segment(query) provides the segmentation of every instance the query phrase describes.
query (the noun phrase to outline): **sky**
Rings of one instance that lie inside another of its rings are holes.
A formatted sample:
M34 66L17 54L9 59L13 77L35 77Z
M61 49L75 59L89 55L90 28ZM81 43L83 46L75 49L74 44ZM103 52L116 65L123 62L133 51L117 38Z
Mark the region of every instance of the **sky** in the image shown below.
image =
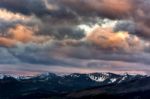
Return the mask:
M150 13L149 8L150 0L0 0L0 73L10 74L25 75L33 75L46 72L61 73L80 73L103 72L122 73L145 74L150 75Z

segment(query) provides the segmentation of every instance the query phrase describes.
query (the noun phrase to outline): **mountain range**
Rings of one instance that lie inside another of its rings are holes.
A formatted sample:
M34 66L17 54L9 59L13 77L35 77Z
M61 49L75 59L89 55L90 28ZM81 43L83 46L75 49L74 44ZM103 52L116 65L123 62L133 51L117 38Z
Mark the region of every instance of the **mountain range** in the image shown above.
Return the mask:
M149 99L150 97L150 77L145 75L136 75L124 74L120 75L111 73L99 73L81 74L77 73L64 75L59 75L52 73L45 73L40 75L32 76L22 76L10 75L0 74L0 99L102 99L123 99Z

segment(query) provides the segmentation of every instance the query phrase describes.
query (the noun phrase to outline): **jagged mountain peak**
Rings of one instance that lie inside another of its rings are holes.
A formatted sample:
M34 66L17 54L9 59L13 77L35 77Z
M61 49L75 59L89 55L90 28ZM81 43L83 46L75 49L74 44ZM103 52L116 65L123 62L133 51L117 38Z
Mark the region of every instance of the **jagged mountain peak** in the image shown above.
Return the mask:
M49 82L54 82L54 81L58 83L76 83L81 81L82 82L89 82L89 83L93 82L101 84L105 84L118 83L124 82L135 79L139 79L144 77L148 77L147 76L141 75L132 75L125 73L127 74L120 74L122 75L107 72L103 73L91 73L87 74L75 73L64 75L60 75L53 73L52 73L46 72L48 73L44 73L34 76L24 76L12 75L0 74L0 80L1 80L8 78L14 79L19 81L31 79L30 80L38 81Z

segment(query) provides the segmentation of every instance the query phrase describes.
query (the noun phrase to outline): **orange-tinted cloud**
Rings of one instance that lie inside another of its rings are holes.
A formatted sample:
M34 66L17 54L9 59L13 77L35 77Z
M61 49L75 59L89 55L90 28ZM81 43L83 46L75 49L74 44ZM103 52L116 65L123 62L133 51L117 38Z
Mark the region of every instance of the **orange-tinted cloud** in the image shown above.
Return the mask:
M21 20L25 21L29 20L30 17L28 17L18 13L14 13L10 11L8 11L5 9L0 9L0 19L7 21L10 21Z
M8 30L8 36L6 37L0 37L0 45L1 45L5 46L10 47L16 44L17 42L26 43L32 42L37 43L41 43L46 41L50 39L50 37L42 36L38 36L35 34L36 30L37 29L30 28L30 27L18 24L18 25L15 26L15 27Z
M13 46L16 42L16 41L8 38L0 37L0 46L12 47L12 44Z
M78 12L76 13L84 14L92 16L93 14L97 16L98 14L98 16L102 16L112 18L120 17L124 17L124 15L127 15L131 10L132 12L133 6L130 0L61 0L63 1L59 1L62 3L76 11Z
M140 50L141 49L140 44L141 43L139 38L135 36L130 37L132 36L127 32L112 32L114 31L110 28L104 28L99 27L95 28L92 32L88 33L87 34L87 35L86 39L98 47L102 49L103 49L107 50L106 49L110 51L110 50L115 51L122 50L126 51L130 51L130 50L138 47L137 51L138 50Z
M128 0L95 0L91 1L91 0L89 2L89 6L90 4L91 8L95 8L94 9L99 11L100 12L108 14L114 14L122 16L121 15L121 14L125 14L131 11L132 7L131 2Z
M28 27L26 27L21 25L17 25L16 27L9 30L10 36L10 38L17 40L15 41L20 41L25 43L31 41L33 38L34 31Z
M126 12L131 10L132 9L132 5L129 3L132 3L128 0L120 0L122 1L118 0L109 0L111 1L106 0L102 0L102 3L104 7L108 9L112 9L112 11Z

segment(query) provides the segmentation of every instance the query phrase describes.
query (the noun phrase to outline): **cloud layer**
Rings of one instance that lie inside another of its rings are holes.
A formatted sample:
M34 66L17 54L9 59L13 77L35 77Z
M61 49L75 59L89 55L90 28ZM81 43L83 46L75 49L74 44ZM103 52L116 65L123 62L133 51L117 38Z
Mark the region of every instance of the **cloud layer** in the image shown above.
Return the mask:
M39 0L1 0L0 3L0 65L1 72L9 72L20 73L20 71L24 74L34 71L34 73L47 72L49 71L54 72L68 73L69 68L75 69L69 72L101 72L99 71L108 72L114 72L121 73L125 72L138 73L144 73L148 74L150 69L149 65L150 55L150 29L149 31L150 26L148 22L149 20L149 8L147 5L150 3L149 0L121 0L123 1L117 0L92 0ZM12 67L12 71L7 69Z

